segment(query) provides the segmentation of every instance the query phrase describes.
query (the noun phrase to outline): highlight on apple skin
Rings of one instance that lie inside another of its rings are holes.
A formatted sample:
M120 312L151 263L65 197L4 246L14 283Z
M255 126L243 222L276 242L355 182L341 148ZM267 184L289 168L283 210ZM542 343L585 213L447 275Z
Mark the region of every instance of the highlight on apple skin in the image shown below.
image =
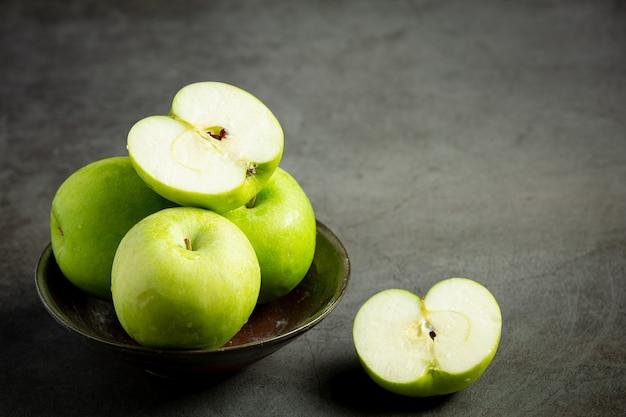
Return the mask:
M353 325L353 340L357 355L365 371L373 381L388 391L405 396L423 397L453 393L471 385L483 374L495 356L500 340L502 324L501 310L495 298L489 290L478 282L465 278L450 278L436 283L423 298L405 289L388 289L375 294L362 305L356 314Z

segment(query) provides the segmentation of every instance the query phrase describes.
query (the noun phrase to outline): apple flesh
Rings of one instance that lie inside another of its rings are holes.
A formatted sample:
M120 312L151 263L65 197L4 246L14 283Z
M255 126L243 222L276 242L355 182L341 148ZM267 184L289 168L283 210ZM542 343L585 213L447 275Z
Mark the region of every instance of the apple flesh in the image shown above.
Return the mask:
M260 288L260 268L253 248L244 233L229 220L209 210L189 207L177 207L163 210L147 217L131 228L121 241L114 258L111 279L113 303L116 314L125 331L139 344L148 347L166 349L211 349L220 347L233 337L247 321L256 304Z
M362 305L354 319L353 338L358 356L367 374L380 386L394 393L418 397L448 394L466 388L482 375L496 354L501 334L502 321L500 308L494 296L481 284L467 278L451 278L439 282L431 288L423 298L403 289L388 289L374 295Z
M58 189L52 201L50 215L51 244L56 261L66 278L77 287L87 293L103 299L111 300L111 268L116 249L123 236L133 225L148 215L165 208L175 206L175 204L163 198L147 187L134 170L128 157L108 158L93 162L79 169L67 178Z
M244 232L251 242L257 255L261 269L261 286L259 304L273 301L287 294L301 282L310 268L315 251L316 239L316 223L314 211L309 199L295 178L279 166L265 187L248 204L221 214L234 223Z
M151 116L138 121L129 131L127 142L129 155L137 172L151 188L164 197L181 205L206 208L219 213L238 207L246 203L263 188L280 162L284 144L284 135L280 124L270 109L252 94L232 85L216 82L199 82L184 87L175 95L169 116Z

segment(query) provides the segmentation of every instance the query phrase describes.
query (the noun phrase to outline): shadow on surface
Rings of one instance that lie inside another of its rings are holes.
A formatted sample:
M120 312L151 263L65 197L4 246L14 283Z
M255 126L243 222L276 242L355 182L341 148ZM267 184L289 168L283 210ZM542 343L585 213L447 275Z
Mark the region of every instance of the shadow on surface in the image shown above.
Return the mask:
M363 415L372 415L384 413L411 413L434 410L443 406L454 394L442 396L423 398L417 398L398 395L385 390L372 381L359 364L355 362L339 369L330 379L330 395L333 401L341 407L355 411Z
M122 415L124 411L133 410L147 415L164 410L174 415L177 408L215 394L232 378L237 378L238 373L210 376L185 380L158 377L136 368L122 360L95 348L56 324L47 314L34 295L34 288L21 306L11 311L11 320L3 320L0 324L0 390L4 394L1 402L0 415L40 415L65 417L91 415Z

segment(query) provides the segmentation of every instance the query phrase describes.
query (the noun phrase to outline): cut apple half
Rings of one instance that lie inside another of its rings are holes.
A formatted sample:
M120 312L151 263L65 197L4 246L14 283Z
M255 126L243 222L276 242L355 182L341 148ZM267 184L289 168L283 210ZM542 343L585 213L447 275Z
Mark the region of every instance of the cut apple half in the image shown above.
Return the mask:
M502 323L501 311L496 300L489 290L475 281L464 278L451 278L438 282L423 298L403 289L390 289L377 293L364 303L355 316L353 331L353 338L358 357L369 376L383 388L399 394L420 397L453 393L468 386L481 376L493 359L499 345Z
M181 205L203 207L220 213L243 205L258 193L269 179L281 160L284 144L284 135L280 124L269 108L253 95L235 86L217 82L199 82L184 87L175 95L169 115L149 116L137 122L129 131L127 146L130 158L137 172L147 184L162 196Z

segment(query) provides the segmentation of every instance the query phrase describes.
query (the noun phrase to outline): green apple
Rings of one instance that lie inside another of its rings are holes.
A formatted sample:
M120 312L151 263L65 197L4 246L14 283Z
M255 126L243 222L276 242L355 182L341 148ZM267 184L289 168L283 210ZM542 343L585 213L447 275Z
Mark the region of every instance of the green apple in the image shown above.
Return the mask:
M260 287L260 268L253 248L244 233L229 220L209 210L190 207L177 207L160 211L143 219L130 229L119 244L113 263L111 281L114 308L121 325L133 339L143 346L166 349L209 349L221 347L236 334L247 321L257 303Z
M281 125L267 106L250 93L232 85L218 82L198 82L184 87L175 95L169 115L149 116L137 122L129 131L127 142L129 155L137 171L147 184L164 197L181 205L201 207L218 212L223 212L243 205L263 188L280 162L283 153L284 137Z
M268 183L248 204L221 214L240 227L250 240L256 252L261 269L261 287L259 302L264 303L275 300L288 293L299 284L310 268L315 251L316 237L316 221L314 211L309 199L297 181L282 168L278 167Z
M354 319L353 338L357 354L366 372L380 386L394 393L410 396L422 397L452 393L467 387L482 375L496 354L501 334L502 320L500 308L494 296L481 284L467 278L450 278L435 284L423 298L403 289L388 289L375 294L361 306Z
M146 216L164 208L176 205L163 198L147 187L134 170L128 156L108 158L93 162L79 169L67 178L58 189L52 201L50 215L51 244L56 261L60 269L70 282L87 293L105 299L111 299L110 282L111 267L116 249L123 236L133 225Z

